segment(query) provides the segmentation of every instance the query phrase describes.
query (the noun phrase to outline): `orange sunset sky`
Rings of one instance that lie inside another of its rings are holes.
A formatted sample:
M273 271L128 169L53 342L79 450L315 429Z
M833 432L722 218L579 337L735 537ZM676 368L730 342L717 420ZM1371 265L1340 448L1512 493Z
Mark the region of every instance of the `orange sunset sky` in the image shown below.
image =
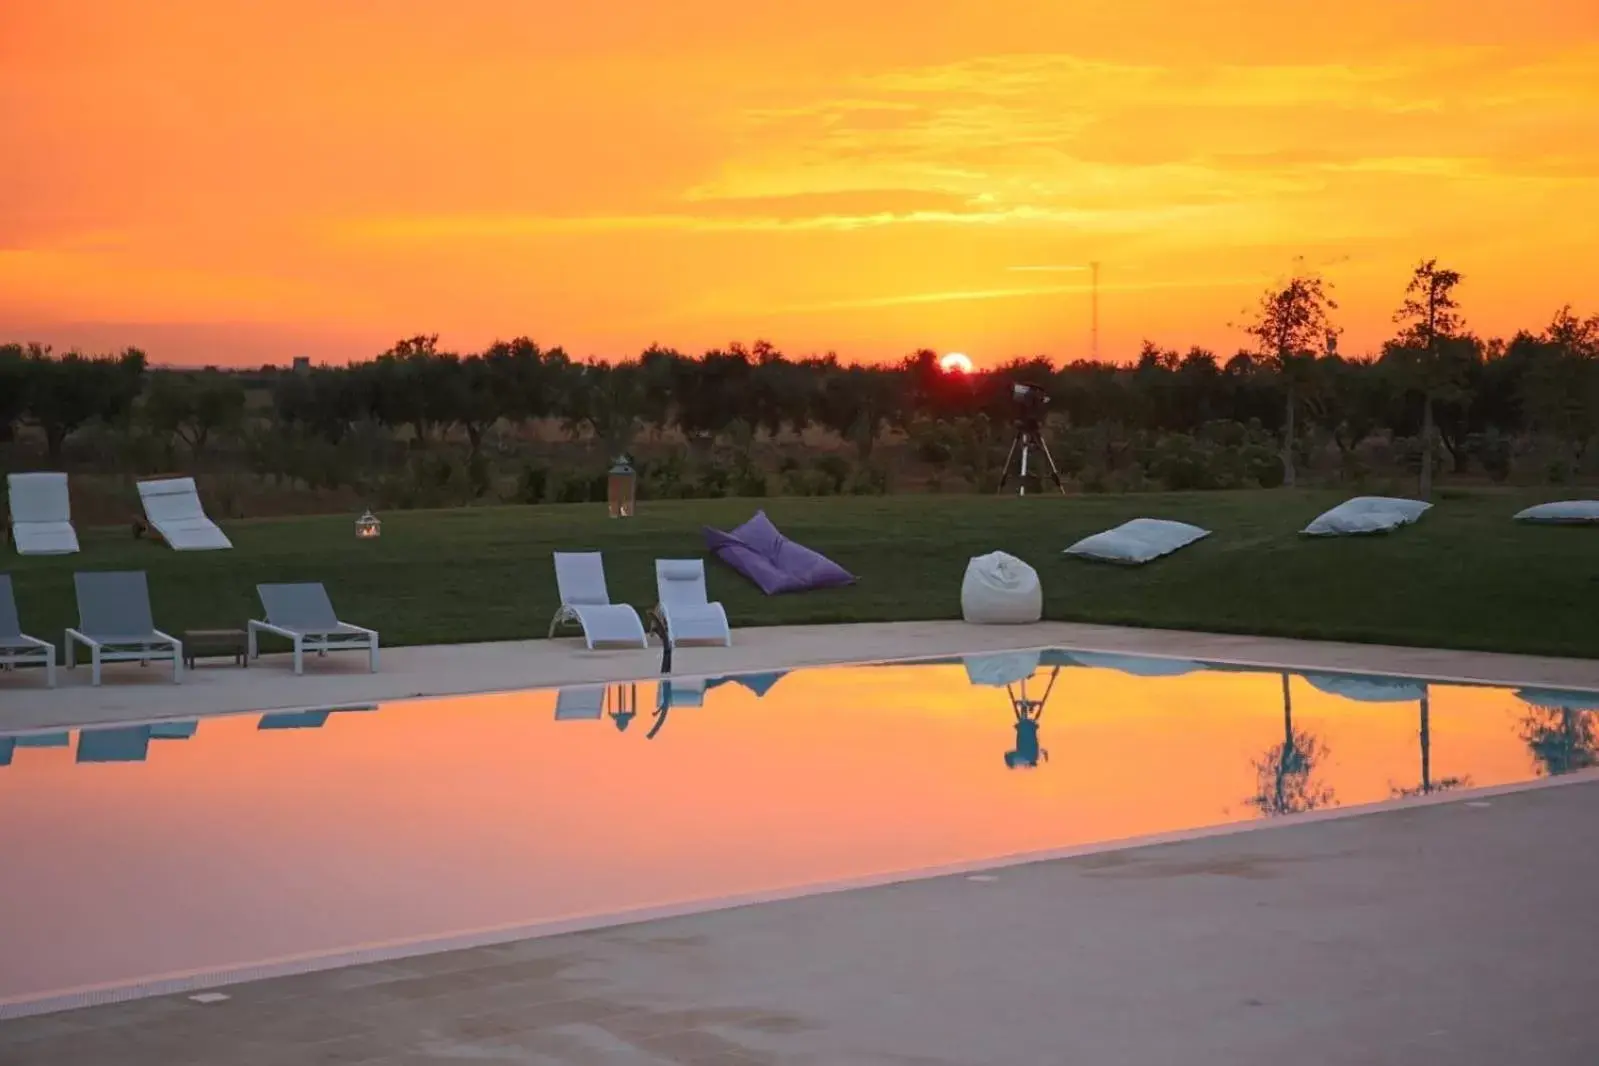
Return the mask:
M157 361L237 363L370 357L398 336L431 331L463 351L520 333L578 355L630 356L654 341L688 350L765 336L793 355L834 349L847 359L894 358L917 347L968 351L979 365L1040 351L1065 359L1088 354L1088 261L1102 261L1101 354L1125 360L1144 338L1234 350L1243 309L1300 254L1335 282L1349 352L1379 344L1415 260L1432 255L1464 273L1467 323L1488 335L1543 325L1562 302L1593 312L1599 205L1599 5L1592 0L840 0L779 4L757 0L0 0L0 338L99 348L139 344Z

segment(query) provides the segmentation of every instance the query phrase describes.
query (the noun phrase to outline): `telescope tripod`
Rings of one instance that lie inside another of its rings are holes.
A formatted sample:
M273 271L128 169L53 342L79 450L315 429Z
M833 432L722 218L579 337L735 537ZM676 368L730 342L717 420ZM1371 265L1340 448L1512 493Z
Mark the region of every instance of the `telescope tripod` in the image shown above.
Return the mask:
M1034 472L1041 457L1061 494L1066 496L1066 489L1054 459L1043 439L1038 421L1033 419L1017 421L1017 433L1009 449L997 491L1003 492L1012 476L1012 468L1015 464L1018 495L1025 496L1030 472ZM1040 487L1044 483L1041 471L1038 475Z

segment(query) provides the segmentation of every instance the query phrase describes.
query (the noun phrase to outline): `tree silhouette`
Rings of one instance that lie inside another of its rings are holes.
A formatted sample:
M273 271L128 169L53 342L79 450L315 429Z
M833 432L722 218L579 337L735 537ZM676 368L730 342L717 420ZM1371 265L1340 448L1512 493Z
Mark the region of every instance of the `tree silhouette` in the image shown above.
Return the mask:
M1459 389L1459 370L1452 350L1443 343L1456 337L1464 325L1454 293L1463 278L1459 272L1439 267L1436 259L1427 259L1418 264L1406 289L1403 302L1393 319L1402 326L1401 334L1392 350L1393 354L1408 370L1413 386L1422 393L1423 403L1421 472L1419 491L1422 498L1430 498L1433 479L1433 453L1435 446L1435 401L1441 396L1450 396Z
M1599 746L1596 742L1591 713L1580 708L1548 706L1530 703L1521 720L1521 738L1527 745L1535 758L1540 775L1555 776L1589 768L1599 765Z
M1420 777L1418 786L1407 788L1391 788L1391 794L1396 797L1411 797L1470 786L1470 777L1450 777L1434 782L1431 777L1430 748L1430 695L1424 691L1419 703L1419 731Z
M232 429L242 421L246 404L245 390L236 378L216 371L209 370L199 374L181 373L163 373L153 377L144 399L144 415L154 429L184 441L194 458L198 459L215 433Z
M1285 391L1282 461L1285 487L1293 487L1295 483L1294 445L1296 412L1300 396L1314 379L1316 351L1324 345L1330 350L1338 331L1331 325L1330 314L1338 305L1329 295L1330 287L1319 275L1305 271L1301 262L1299 269L1283 283L1262 295L1253 319L1244 329L1253 338L1264 362L1281 376Z
M1283 740L1259 757L1253 764L1257 779L1256 793L1245 800L1265 817L1305 812L1328 806L1336 802L1333 789L1311 780L1316 766L1330 751L1317 737L1294 728L1289 674L1281 673L1283 708Z

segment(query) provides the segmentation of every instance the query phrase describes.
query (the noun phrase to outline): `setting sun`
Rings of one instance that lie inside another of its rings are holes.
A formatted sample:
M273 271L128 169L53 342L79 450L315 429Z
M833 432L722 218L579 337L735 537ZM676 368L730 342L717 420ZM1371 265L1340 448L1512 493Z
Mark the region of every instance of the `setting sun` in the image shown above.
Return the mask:
M945 372L966 374L972 372L973 366L971 359L963 353L954 352L944 355L939 364Z

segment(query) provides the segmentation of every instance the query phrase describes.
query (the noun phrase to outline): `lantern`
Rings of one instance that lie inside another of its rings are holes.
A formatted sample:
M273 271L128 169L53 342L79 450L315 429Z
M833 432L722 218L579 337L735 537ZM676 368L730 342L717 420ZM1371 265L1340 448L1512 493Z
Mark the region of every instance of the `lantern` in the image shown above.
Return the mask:
M609 515L614 518L631 517L634 513L636 485L636 474L625 456L618 458L608 474L607 493Z
M636 684L618 684L608 688L605 697L607 712L618 731L625 731L637 713L637 699Z
M381 533L381 521L368 510L356 521L356 539L377 539Z

